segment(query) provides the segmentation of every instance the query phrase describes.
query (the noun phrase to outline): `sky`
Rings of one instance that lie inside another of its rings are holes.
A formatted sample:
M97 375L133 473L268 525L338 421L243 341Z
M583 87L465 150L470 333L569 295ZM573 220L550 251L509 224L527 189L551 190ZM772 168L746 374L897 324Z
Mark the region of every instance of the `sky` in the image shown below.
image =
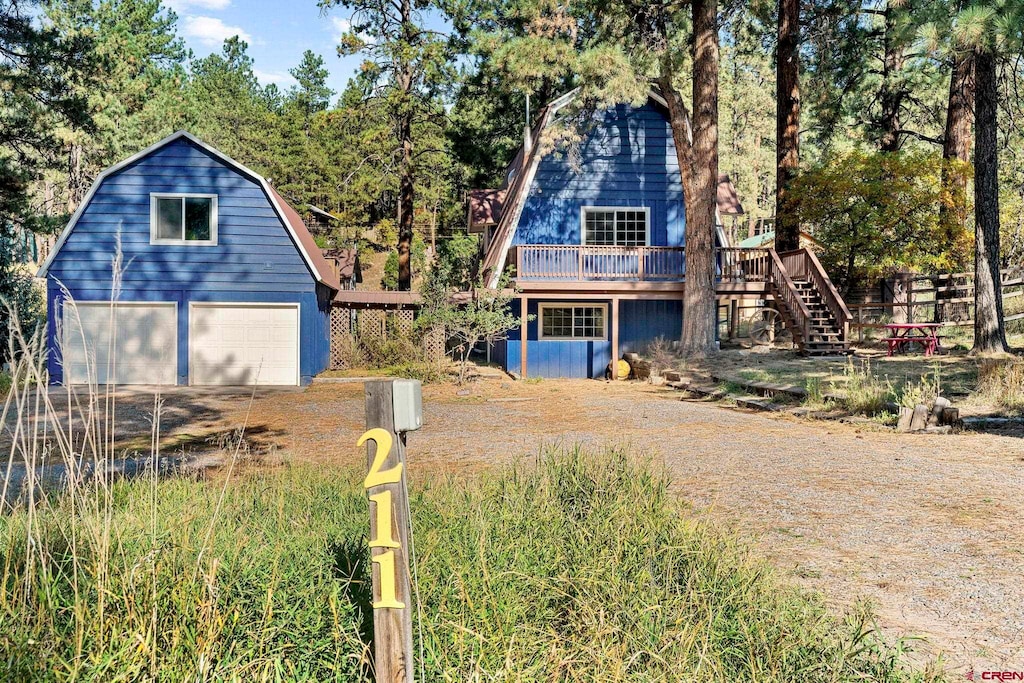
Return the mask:
M336 50L340 34L348 28L349 14L343 7L335 7L324 15L315 0L164 0L164 4L172 8L178 16L178 32L198 59L220 51L223 41L237 34L248 43L256 74L263 86L274 82L285 91L296 82L287 72L298 65L305 50L309 49L323 57L330 74L328 85L339 95L362 61L361 56L339 57Z

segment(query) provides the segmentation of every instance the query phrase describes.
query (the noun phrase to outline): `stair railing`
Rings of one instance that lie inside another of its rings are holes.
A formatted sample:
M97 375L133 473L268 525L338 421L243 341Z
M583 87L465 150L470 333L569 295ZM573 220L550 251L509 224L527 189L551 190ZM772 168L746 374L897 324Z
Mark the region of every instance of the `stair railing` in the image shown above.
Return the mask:
M799 293L790 275L779 254L773 249L769 249L770 260L769 265L770 276L769 281L772 292L775 296L786 308L788 314L795 326L794 337L800 336L798 342L802 349L810 340L810 323L811 313Z
M804 248L798 251L804 252L806 275L814 285L836 322L841 335L841 340L845 342L849 340L850 325L852 316L845 302L832 282L816 255L812 250Z

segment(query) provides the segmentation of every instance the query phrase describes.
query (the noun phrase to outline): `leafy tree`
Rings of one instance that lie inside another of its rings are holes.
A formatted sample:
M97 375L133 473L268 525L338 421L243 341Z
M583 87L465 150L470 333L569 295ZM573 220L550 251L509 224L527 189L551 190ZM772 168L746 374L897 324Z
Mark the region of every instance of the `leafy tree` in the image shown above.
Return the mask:
M965 241L950 243L939 223L938 206L950 198L942 192L942 173L946 165L940 155L934 152L883 153L856 150L836 156L805 172L794 181L791 189L796 218L812 228L823 246L822 263L846 292L855 285L892 269L914 269L934 272L959 269L967 259L969 248ZM970 169L961 163L959 171L966 174Z
M509 330L520 327L524 318L512 314L510 306L513 296L509 292L509 277L503 277L498 288L488 290L481 281L469 289L469 299L455 299L463 290L458 284L458 277L449 270L445 262L440 262L426 277L421 288L422 304L416 324L419 329L424 331L439 327L445 331L448 341L454 344L452 352L460 362L459 382L464 383L471 351L480 343L492 344L507 338Z

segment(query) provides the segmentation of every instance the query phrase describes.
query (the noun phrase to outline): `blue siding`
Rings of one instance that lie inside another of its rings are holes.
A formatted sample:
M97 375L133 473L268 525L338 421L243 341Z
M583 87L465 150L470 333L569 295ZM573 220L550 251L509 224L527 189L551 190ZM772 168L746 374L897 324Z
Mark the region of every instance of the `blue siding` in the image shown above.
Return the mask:
M602 206L650 207L651 246L681 246L684 241L685 216L680 175L667 115L657 105L650 103L638 108L623 104L607 111L581 143L579 168L574 168L568 154L550 153L541 159L514 238L514 244L580 244L581 206Z
M330 291L317 283L261 186L185 139L178 139L104 179L48 271L48 298L51 382L62 382L62 373L56 353L56 324L63 298L61 283L76 300L110 300L113 259L120 241L123 260L119 301L173 301L178 303L178 383L188 382L188 302L300 303L300 373L304 384L329 364ZM150 246L150 193L209 193L218 195L218 244L214 246Z
M611 359L610 326L609 338L603 341L556 341L539 339L538 328L539 320L536 316L528 325L527 372L528 377L563 378L603 378L605 370ZM669 300L626 300L619 303L620 354L632 351L641 353L659 336L669 340L678 338L681 328L682 302ZM492 359L508 371L519 373L521 361L521 331L517 328L509 332L508 341L497 344L492 351ZM528 310L529 315L537 316L541 301L530 300ZM514 315L519 315L520 306L518 301L511 305ZM573 302L577 304L595 303L611 304L606 300L595 300L591 302Z

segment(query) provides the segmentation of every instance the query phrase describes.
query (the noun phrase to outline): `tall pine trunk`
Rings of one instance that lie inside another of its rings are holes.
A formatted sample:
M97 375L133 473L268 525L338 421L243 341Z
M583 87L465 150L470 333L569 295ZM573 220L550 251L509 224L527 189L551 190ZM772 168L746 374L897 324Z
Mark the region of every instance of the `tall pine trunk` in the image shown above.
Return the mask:
M411 117L403 114L398 126L401 149L399 176L399 219L397 252L398 250L398 290L410 291L412 283L411 250L413 237L415 196L412 162L413 142L411 130L412 126Z
M686 255L686 272L681 349L685 355L701 356L714 352L716 325L715 266L715 216L718 170L718 109L719 53L717 14L717 0L692 0L694 34L693 91L692 196L687 198L685 235Z
M972 52L965 51L956 53L952 67L943 145L942 189L947 198L940 204L939 220L947 241L952 244L958 237L966 232L967 206L967 177L963 169L954 167L955 162L970 163L971 144L971 108L974 95L974 65Z
M976 144L974 153L975 179L975 336L973 352L984 354L1007 352L1008 348L1006 342L1001 288L998 180L997 119L998 91L995 54L983 48L975 51L974 56L976 84L975 101Z
M799 132L801 109L799 79L799 24L800 0L779 0L777 60L777 156L776 179L776 247L779 252L799 249L799 226L789 201L788 188L799 169Z
M398 254L398 290L409 291L412 287L411 249L413 238L415 198L413 155L412 113L413 65L407 62L400 66L397 79L400 92L400 102L397 114L397 130L400 147L399 180L399 217L397 250ZM400 9L404 41L410 44L414 41L416 28L413 23L411 0L401 0Z
M900 150L903 133L901 115L903 102L908 93L905 86L899 82L899 76L904 67L905 59L903 45L896 34L897 9L892 2L887 2L884 12L885 21L883 41L882 82L879 94L881 113L878 123L879 133L879 150L885 153L895 153Z

